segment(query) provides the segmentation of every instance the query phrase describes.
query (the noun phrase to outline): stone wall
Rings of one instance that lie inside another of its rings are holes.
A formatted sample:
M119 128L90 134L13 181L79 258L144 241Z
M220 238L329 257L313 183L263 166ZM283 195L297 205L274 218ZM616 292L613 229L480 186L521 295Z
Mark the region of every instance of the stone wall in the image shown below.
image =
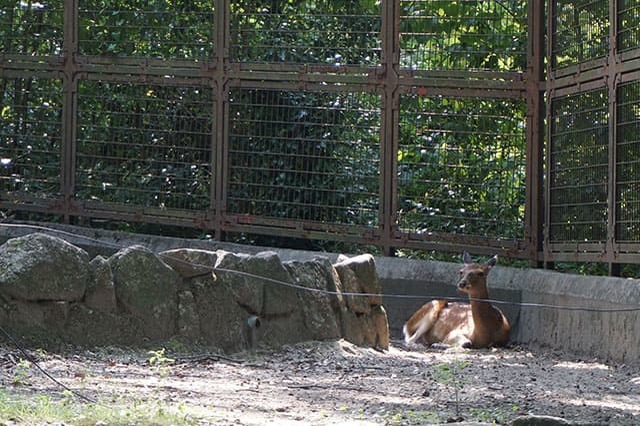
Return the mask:
M500 307L512 323L512 341L516 343L571 352L577 355L631 364L640 364L640 280L605 277L582 276L541 270L502 267L499 260L489 276L490 297L505 302ZM382 305L370 305L373 312L385 308L391 339L401 339L401 326L418 307L435 296L460 296L453 285L457 278L460 264L384 257L375 257L375 266L383 294ZM58 225L54 225L64 238L85 249L93 256L100 254L108 258L122 247L141 244L157 253L183 247L214 252L218 250L258 254L266 249L220 242L150 236ZM283 263L298 262L303 264L318 257L318 253L281 249L276 249L278 256ZM341 316L340 327L348 329L350 319L367 318L368 327L373 327L375 314L369 317L361 312L353 311ZM4 227L0 223L0 240L20 236L33 231L27 228ZM331 265L339 263L339 254L323 253L322 257ZM588 311L592 309L631 309L627 311L613 312ZM581 308L576 310L549 308L538 304ZM2 314L0 309L0 324L4 324Z
M0 248L0 326L22 337L41 344L63 342L79 345L141 345L177 339L185 343L212 346L227 351L236 351L258 344L275 346L309 340L344 339L356 344L386 349L390 343L387 319L380 295L381 287L372 256L343 257L332 263L325 257L317 256L313 259L282 261L275 252L267 251L251 255L219 250L176 248L155 253L140 245L129 246L108 256L98 255L92 258L85 250L59 238L40 233L36 233L7 240Z

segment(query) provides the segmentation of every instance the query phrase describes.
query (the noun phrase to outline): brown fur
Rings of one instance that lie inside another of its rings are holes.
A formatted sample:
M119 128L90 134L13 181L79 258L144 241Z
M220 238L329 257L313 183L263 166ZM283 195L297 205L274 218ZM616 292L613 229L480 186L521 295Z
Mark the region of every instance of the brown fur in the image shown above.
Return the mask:
M470 303L452 303L442 300L434 300L423 305L406 323L403 329L405 341L408 345L415 344L420 340L429 345L436 343L475 348L482 348L492 346L504 346L509 342L510 328L508 321L501 311L488 302L487 277L489 272L496 262L498 257L494 257L484 264L472 263L469 254L465 252L463 257L465 265L460 272L460 278L457 284L459 291L469 294Z

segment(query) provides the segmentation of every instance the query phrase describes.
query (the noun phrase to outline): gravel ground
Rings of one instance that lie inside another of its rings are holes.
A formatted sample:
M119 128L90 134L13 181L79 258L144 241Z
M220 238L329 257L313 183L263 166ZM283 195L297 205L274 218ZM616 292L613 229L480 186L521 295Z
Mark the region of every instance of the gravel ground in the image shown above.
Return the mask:
M578 359L565 354L530 350L525 347L485 350L437 349L407 350L397 341L385 352L357 347L344 341L334 342L312 342L288 346L275 350L264 349L227 356L210 353L160 356L156 365L151 365L149 352L110 348L67 355L38 352L33 353L43 368L63 384L105 404L151 403L180 408L197 424L236 425L416 425L455 422L481 422L506 424L521 415L547 415L561 417L575 424L598 424L627 425L640 424L640 366L610 365L594 359ZM33 367L29 368L27 376L19 384L15 379L20 367L20 352L9 347L0 347L0 385L10 392L21 393L29 398L44 394L54 397L62 394L63 390Z

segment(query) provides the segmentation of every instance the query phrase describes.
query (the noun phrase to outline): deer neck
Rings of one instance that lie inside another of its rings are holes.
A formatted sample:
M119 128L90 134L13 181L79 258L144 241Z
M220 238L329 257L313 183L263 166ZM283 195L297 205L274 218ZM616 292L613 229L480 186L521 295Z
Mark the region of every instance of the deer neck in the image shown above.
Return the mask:
M495 312L493 307L488 300L488 291L485 289L484 291L480 291L470 297L470 302L473 320L477 327L481 327L484 325L490 326L492 322L495 322Z

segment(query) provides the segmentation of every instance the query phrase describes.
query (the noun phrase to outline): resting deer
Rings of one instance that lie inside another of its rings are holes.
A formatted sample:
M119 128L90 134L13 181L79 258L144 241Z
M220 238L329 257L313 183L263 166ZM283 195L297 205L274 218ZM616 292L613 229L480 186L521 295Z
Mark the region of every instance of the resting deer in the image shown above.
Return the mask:
M497 261L497 256L492 257L486 264L473 263L468 252L464 252L463 256L464 266L460 271L460 277L457 284L458 290L469 295L470 303L450 303L444 300L435 300L425 304L406 322L403 329L406 345L415 344L421 338L427 344L441 343L469 348L483 348L491 346L503 346L508 343L510 331L510 325L501 311L488 302L487 278L488 274Z

